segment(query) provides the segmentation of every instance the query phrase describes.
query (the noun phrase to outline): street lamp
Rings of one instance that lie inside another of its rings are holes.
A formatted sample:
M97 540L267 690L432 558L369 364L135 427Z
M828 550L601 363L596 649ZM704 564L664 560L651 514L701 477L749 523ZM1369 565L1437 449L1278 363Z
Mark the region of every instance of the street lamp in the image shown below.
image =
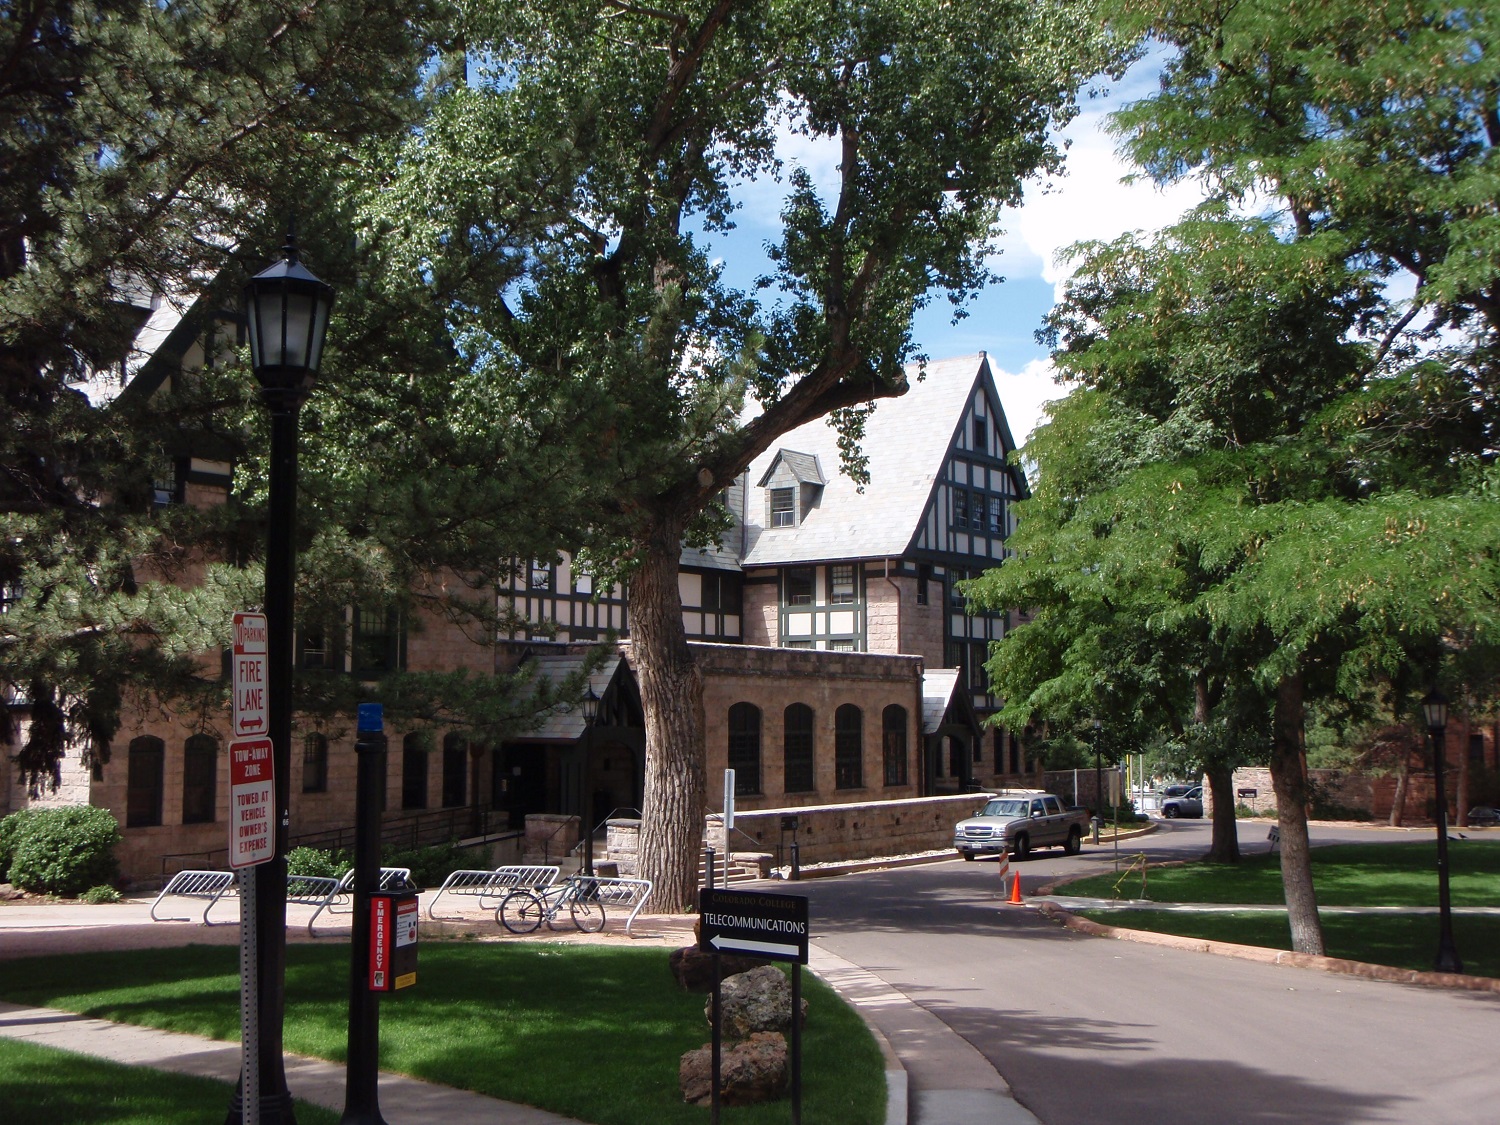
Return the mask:
M580 805L586 809L583 819L584 823L584 874L590 877L594 875L593 854L593 846L594 826L590 823L592 819L592 809L588 807L587 798ZM600 699L589 683L582 699L582 711L585 724L585 730L581 738L585 745L586 754L589 731L597 718Z
M582 709L585 726L592 726L597 717L600 698L593 690L591 685L588 686L582 700Z
M1435 967L1440 972L1463 973L1463 966L1455 947L1452 933L1447 842L1447 812L1444 780L1445 756L1445 730L1447 721L1448 701L1435 687L1422 701L1422 707L1434 750L1434 781L1436 804L1437 862L1439 886L1440 935Z
M268 734L271 741L277 817L274 858L243 873L244 878L254 880L255 958L257 970L256 1015L259 1031L259 1121L266 1125L295 1122L292 1100L286 1084L283 1057L283 1025L285 978L286 854L288 850L292 711L293 617L298 424L300 407L316 381L334 292L301 264L293 233L289 232L282 259L252 278L243 292L253 370L271 421L269 479L269 503L264 606L267 619ZM228 1119L231 1124L243 1118L244 1074Z

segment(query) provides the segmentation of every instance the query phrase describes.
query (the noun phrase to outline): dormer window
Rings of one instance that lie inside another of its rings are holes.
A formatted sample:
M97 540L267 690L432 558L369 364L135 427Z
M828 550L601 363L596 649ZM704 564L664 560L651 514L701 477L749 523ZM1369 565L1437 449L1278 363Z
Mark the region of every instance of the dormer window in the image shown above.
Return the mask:
M790 487L770 489L770 526L774 528L779 527L791 527L795 525L795 489Z

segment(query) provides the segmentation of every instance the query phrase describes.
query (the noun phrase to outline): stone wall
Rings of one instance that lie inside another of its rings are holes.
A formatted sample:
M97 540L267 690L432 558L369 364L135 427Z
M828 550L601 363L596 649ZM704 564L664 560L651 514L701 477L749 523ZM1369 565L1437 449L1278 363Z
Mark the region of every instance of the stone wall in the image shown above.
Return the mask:
M975 812L985 801L984 793L947 796L870 801L861 803L812 805L736 812L732 851L759 851L771 854L776 865L790 864L790 844L796 839L802 864L855 860L951 848L954 824ZM782 829L783 817L796 817L796 832ZM722 830L714 823L712 840Z
M760 782L758 794L741 794L735 803L741 809L820 804L838 798L855 801L914 796L917 792L921 711L921 658L861 653L693 643L690 647L704 677L709 808L722 808L722 776L728 762L728 711L736 703L751 703L760 710ZM814 713L814 791L787 793L784 774L784 711L792 703L806 704ZM847 703L859 707L862 718L861 786L838 788L835 767L835 714ZM883 715L890 704L906 710L907 785L884 786Z

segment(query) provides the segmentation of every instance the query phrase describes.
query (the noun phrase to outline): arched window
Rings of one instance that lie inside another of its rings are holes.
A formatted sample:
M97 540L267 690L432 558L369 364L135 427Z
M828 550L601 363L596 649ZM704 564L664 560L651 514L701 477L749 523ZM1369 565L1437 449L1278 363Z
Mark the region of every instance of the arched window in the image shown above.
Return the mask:
M742 702L731 706L728 713L728 766L735 771L735 796L761 794L760 769L761 747L761 717L759 709L751 704Z
M215 820L216 807L217 757L218 741L206 734L198 734L187 738L184 748L182 824L211 823Z
M304 739L302 792L307 793L319 793L326 792L328 787L328 738L319 732L309 732Z
M423 809L427 807L428 795L428 770L429 756L418 733L405 735L403 743L402 772L402 809Z
M805 704L795 703L785 708L784 715L784 791L789 793L814 791L816 787L814 767L814 711Z
M442 765L442 807L457 807L466 804L468 757L468 742L463 736L455 732L450 732L444 737Z
M863 788L863 726L861 709L852 704L846 704L839 707L835 715L835 784L838 789Z
M139 736L130 742L128 754L127 779L127 804L126 827L159 826L162 822L164 763L164 744L161 739L151 736Z
M886 786L902 786L908 784L907 711L903 706L889 705L883 710L883 746L884 780Z

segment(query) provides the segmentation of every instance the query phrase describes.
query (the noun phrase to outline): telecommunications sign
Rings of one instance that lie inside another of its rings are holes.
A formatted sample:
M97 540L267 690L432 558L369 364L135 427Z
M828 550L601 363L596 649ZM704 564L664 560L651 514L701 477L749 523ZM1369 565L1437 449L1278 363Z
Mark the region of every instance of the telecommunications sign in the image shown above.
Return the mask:
M807 899L801 896L721 889L700 889L699 949L704 952L735 953L802 964L808 963L809 913Z
M229 742L230 774L229 862L232 869L253 866L273 858L275 845L274 782L271 740L263 738Z
M236 612L233 617L232 677L233 703L233 733L236 738L267 734L269 730L267 688L267 666L268 640L266 615L260 613Z

